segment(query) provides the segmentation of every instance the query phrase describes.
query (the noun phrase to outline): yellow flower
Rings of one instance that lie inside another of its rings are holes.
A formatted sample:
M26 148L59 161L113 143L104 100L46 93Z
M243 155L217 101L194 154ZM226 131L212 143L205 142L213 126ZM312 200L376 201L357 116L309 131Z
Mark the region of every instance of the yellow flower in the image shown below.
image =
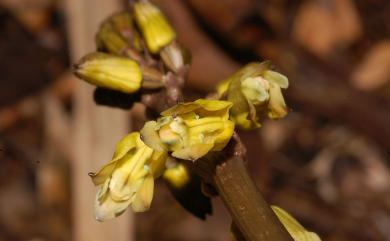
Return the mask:
M135 20L137 24L140 29L145 40L148 48L151 53L156 53L160 51L160 49L171 43L175 38L176 34L166 18L159 8L148 1L141 1L134 4L134 12Z
M229 113L232 103L227 101L211 100L200 99L194 102L182 103L177 105L161 113L162 117L155 121L150 121L146 123L141 131L142 138L147 145L158 151L168 151L172 152L172 156L182 159L194 161L212 151L219 151L223 149L229 141L232 136L234 129L234 123L228 119Z
M231 110L231 119L240 127L244 129L252 129L261 126L259 122L259 117L263 114L267 114L269 118L276 119L284 117L287 113L287 109L281 90L288 87L288 79L283 75L269 69L271 63L267 62L255 63L251 63L245 66L223 82L216 88L220 98L229 100L234 104Z
M98 221L102 221L113 218L122 214L129 205L134 212L142 212L148 210L152 201L154 185L154 179L161 175L165 168L166 154L163 152L157 152L145 145L140 138L139 132L135 132L126 136L117 144L115 152L111 161L104 166L96 173L91 173L92 180L99 189L96 196L95 205L95 216Z
M288 232L292 237L295 241L321 241L321 240L317 234L313 232L307 231L297 220L284 210L279 207L275 206L271 206L272 210L274 211L276 215Z
M137 91L141 87L142 75L141 69L137 63L129 58L97 52L86 55L75 67L75 74L82 79L96 86L116 90L125 93L132 93Z

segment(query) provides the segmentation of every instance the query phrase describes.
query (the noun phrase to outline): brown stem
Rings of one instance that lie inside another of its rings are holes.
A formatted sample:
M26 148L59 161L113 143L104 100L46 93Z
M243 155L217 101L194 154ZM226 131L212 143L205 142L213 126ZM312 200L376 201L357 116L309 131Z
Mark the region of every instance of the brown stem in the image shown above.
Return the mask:
M212 152L188 166L205 180L204 181L213 185L233 218L233 227L232 231L239 241L293 241L287 231L277 218L267 202L264 199L250 177L244 161L246 150L237 133L235 133L229 143L222 152Z
M247 169L242 159L238 155L233 155L233 157L229 158L225 161L217 165L213 179L217 190L222 200L231 214L235 224L241 232L246 241L293 241L293 240L275 215L258 190L249 176Z

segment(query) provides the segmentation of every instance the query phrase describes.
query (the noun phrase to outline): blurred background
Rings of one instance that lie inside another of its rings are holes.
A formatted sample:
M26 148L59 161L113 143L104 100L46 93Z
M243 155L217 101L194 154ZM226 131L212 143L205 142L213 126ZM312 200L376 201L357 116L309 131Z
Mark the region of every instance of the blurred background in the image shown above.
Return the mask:
M309 229L316 231L326 241L383 241L390 240L390 45L390 0L156 0L178 31L179 41L192 51L192 63L187 92L194 97L203 95L246 62L270 59L277 70L289 77L290 85L285 97L291 112L281 121L266 121L258 131L240 133L248 151L248 164L252 177L269 203L278 205L289 211ZM131 112L94 105L93 88L74 77L71 72L72 64L82 56L95 49L94 35L101 21L113 12L127 8L127 1L87 0L0 0L0 241L101 241L230 241L230 216L218 199L213 200L213 215L202 221L190 215L176 202L162 181L157 182L152 208L149 212L134 215L129 211L116 220L98 224L93 217L93 201L96 190L87 174L109 160L116 142L130 130L139 128L144 121L142 105L136 104Z

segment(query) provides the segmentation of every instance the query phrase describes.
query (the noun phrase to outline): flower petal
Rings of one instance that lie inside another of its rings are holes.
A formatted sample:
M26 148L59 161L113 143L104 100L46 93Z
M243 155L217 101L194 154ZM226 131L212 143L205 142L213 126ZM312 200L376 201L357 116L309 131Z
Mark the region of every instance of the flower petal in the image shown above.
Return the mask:
M98 172L94 173L90 173L91 178L95 185L99 185L103 184L106 180L106 179L110 177L112 173L117 166L117 162L136 147L137 143L137 138L138 140L140 135L138 132L134 132L121 139L117 145L116 148L113 158L110 162L101 168Z
M284 117L287 113L287 108L282 94L281 89L278 85L274 83L270 83L270 97L268 105L268 114L269 118L276 119L278 119Z
M161 140L157 131L156 132L157 122L155 121L149 121L144 124L144 126L140 131L142 138L142 139L146 145L153 149L157 151L162 152L166 151L167 147L166 146Z
M209 143L205 143L203 144L199 144L188 146L186 146L173 152L172 155L173 156L180 159L189 160L194 161L205 155L210 151L211 151L214 145L214 144Z
M278 84L281 88L285 89L288 88L289 84L288 79L287 77L277 72L270 70L268 70L264 72L263 77L269 81Z
M153 198L154 184L154 179L152 175L148 175L144 180L142 185L137 192L134 197L134 199L131 204L132 210L135 212L142 212L147 211L150 207Z
M279 207L275 206L271 206L272 209L275 213L278 218L289 233L292 237L293 237L294 241L321 241L321 240L318 235L313 232L310 232L305 229L297 220L284 210Z
M99 192L98 192L97 196L96 194L94 209L95 217L97 221L106 221L106 220L114 218L118 216L122 213L124 212L131 202L131 200L129 200L122 202L117 202L112 199L110 195L107 195L104 200L99 200L98 196Z

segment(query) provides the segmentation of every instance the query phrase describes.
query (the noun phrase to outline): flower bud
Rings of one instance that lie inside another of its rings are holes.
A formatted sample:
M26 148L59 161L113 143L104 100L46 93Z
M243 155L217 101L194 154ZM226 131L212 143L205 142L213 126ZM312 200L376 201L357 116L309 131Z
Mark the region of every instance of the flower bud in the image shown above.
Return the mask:
M121 12L111 16L102 23L96 36L96 42L98 51L106 51L113 54L121 55L125 55L135 60L139 60L139 54L136 52L142 50L140 41L140 37L133 24L132 18L129 12Z
M166 66L172 71L175 73L178 73L180 69L190 62L190 59L189 54L185 49L175 42L173 42L161 50L160 54L161 58Z
M173 161L170 164L168 159L167 164L167 168L163 175L163 178L176 200L188 211L200 219L205 220L207 214L212 214L212 207L210 198L205 195L202 190L202 182L199 176L195 175L185 164L178 162Z
M96 35L96 42L98 50L106 50L110 53L115 54L122 54L126 48L128 48L129 44L114 28L114 27L110 21L107 21L103 22L97 34Z
M138 90L141 86L142 74L139 65L134 61L128 58L97 52L86 55L76 66L75 72L78 77L96 86L119 91L125 93L132 93Z
M251 63L245 66L229 78L221 83L217 88L218 93L220 98L233 102L234 104L231 110L231 119L240 127L244 129L252 129L260 126L259 117L266 115L272 119L276 119L284 117L287 113L287 109L281 90L288 87L288 79L283 75L274 71L270 70L270 62L263 62L261 63Z
M154 179L161 175L165 167L166 154L162 152L157 152L145 145L140 138L140 134L137 132L130 134L122 139L117 145L114 155L111 161L104 166L96 173L91 173L90 175L95 185L99 187L96 197L95 204L95 216L98 221L102 221L116 217L125 211L128 206L131 206L134 212L142 212L148 210L152 201L154 185Z
M194 102L181 103L161 113L162 117L155 121L150 121L145 124L141 132L142 137L146 144L152 148L159 151L170 151L174 157L182 159L194 161L212 151L219 151L223 149L229 141L233 134L234 128L234 123L228 119L229 113L232 103L224 101L200 99Z
M159 8L148 1L142 1L134 4L134 12L135 20L138 26L142 33L144 39L145 39L148 50L152 53L159 53L160 49L164 47L170 43L176 38L176 34L166 18Z
M275 206L271 206L272 209L280 221L294 240L295 241L321 241L321 240L317 234L313 232L307 231L297 220L284 210L279 207Z

